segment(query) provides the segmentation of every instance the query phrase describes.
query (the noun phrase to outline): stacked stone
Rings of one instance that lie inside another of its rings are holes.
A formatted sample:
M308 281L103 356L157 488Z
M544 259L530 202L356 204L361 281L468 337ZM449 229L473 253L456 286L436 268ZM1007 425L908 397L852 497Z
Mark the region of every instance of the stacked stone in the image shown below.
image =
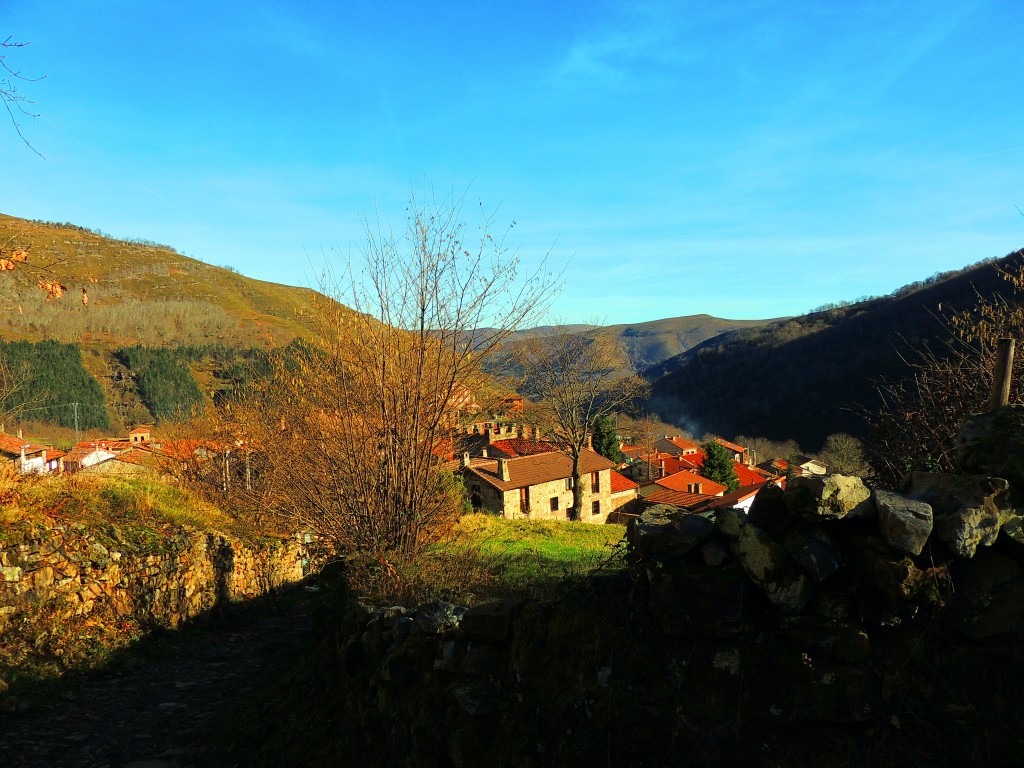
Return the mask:
M253 597L303 577L304 548L295 540L266 540L252 545L220 534L199 532L177 526L157 537L127 536L117 525L91 530L82 525L55 525L46 528L37 526L8 530L0 541L0 629L39 604L54 607L58 616L80 616L100 611L119 616L130 616L147 626L174 627L214 606L219 601Z

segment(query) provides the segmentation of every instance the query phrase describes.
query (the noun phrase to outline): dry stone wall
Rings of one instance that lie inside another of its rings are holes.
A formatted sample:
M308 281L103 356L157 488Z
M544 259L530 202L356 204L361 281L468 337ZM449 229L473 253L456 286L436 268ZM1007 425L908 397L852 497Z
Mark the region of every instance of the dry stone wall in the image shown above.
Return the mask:
M159 533L114 525L88 529L85 525L55 523L49 526L29 525L7 528L0 533L0 631L8 631L25 614L45 606L57 618L79 617L96 613L130 617L145 625L174 628L225 601L254 597L281 585L300 580L308 563L304 547L296 540L269 539L248 543L217 533L198 532L174 525Z
M821 765L1003 765L1019 758L1024 709L1024 481L1017 461L1005 462L1004 449L1021 452L1024 409L968 423L961 450L965 475L910 474L896 491L873 490L851 477L810 478L760 494L748 514L732 509L701 517L666 508L648 510L629 530L633 572L595 576L575 596L556 602L511 601L463 608L438 602L428 606L368 608L344 596L318 614L316 629L323 679L332 681L345 751L362 765Z

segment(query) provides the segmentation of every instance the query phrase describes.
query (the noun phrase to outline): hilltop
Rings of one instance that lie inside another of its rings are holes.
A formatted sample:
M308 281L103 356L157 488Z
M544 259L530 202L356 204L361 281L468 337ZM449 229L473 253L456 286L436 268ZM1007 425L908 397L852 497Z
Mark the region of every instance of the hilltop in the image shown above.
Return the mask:
M808 450L817 450L829 434L840 431L863 435L865 427L857 408L875 409L878 403L877 384L880 380L900 381L912 374L903 360L925 344L940 352L949 333L941 317L974 305L979 297L1002 296L1013 301L1011 285L1000 274L1024 263L1024 250L999 259L992 259L952 272L938 274L900 289L889 295L837 306L716 338L648 370L646 374L653 383L651 406L662 418L700 433L759 436L775 440L794 439Z
M210 265L160 244L114 239L74 225L31 221L0 214L0 250L26 249L31 257L17 270L0 274L0 304L6 319L0 326L0 339L37 341L47 339L113 348L141 343L149 346L209 344L211 340L230 346L276 346L312 332L316 304L326 300L315 291L251 279L227 268ZM40 279L58 281L68 289L62 298L49 300L37 284Z

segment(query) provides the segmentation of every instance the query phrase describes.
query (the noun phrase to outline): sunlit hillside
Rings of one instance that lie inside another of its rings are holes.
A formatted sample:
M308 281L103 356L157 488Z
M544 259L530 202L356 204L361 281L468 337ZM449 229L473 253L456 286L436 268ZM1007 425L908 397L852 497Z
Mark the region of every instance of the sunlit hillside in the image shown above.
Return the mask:
M316 302L325 300L314 291L250 279L235 272L182 255L166 246L112 239L73 225L34 222L0 214L0 248L5 254L22 248L31 256L15 270L0 273L1 339L50 339L106 346L210 343L211 339L227 345L275 346L311 332ZM38 283L58 282L66 289L62 298L51 297Z

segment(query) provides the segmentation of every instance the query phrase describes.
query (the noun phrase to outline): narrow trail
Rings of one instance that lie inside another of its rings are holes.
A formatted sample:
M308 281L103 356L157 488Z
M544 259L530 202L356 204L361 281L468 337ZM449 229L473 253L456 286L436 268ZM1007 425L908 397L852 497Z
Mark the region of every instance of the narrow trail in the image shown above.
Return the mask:
M213 620L206 626L192 626L178 632L167 633L141 651L130 653L113 668L72 686L60 696L16 715L0 716L0 765L4 768L207 768L215 764L209 747L218 730L229 726L224 716L253 694L274 682L293 667L297 657L306 653L311 641L308 598L295 594L261 598L256 605L232 606L226 615Z

